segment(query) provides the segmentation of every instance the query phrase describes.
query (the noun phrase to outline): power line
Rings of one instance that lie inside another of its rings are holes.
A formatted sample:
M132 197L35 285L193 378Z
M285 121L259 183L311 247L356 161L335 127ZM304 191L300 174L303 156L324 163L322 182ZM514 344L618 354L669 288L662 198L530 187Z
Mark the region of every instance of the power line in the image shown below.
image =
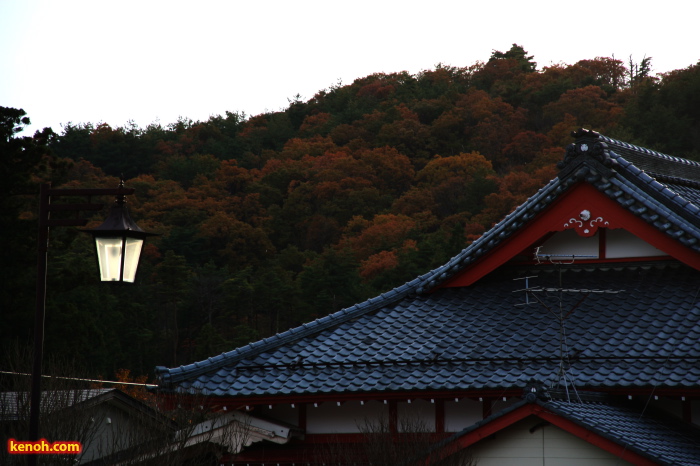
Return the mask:
M140 386L145 387L151 387L155 388L159 385L153 384L140 383L132 382L128 382L112 381L95 379L79 378L72 377L54 376L43 374L40 376L43 378L51 378L59 380L66 380L87 382L120 385ZM0 374L26 376L31 377L31 374L27 373L14 372L8 371L0 371Z

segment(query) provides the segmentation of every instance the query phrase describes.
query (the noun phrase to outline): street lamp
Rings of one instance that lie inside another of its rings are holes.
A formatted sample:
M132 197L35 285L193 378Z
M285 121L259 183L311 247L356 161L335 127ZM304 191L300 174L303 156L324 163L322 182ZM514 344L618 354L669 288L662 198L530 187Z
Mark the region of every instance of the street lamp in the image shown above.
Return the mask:
M101 281L113 281L133 283L137 269L142 248L145 238L154 234L145 232L135 224L131 218L126 207L126 195L118 195L105 222L96 228L84 231L93 235L95 241ZM123 181L119 186L123 188Z
M153 235L143 231L131 220L125 205L126 196L134 193L134 189L124 187L123 180L116 189L51 189L50 184L41 184L40 189L37 276L37 284L34 335L34 348L30 405L29 441L39 441L39 418L41 398L41 380L44 336L47 266L49 231L50 227L71 226L85 226L87 219L78 218L66 219L52 219L50 213L64 211L95 211L103 209L103 205L91 203L89 198L93 196L115 195L115 202L106 221L97 228L85 231L92 234L95 240L102 281L134 282L134 280L143 243L146 237ZM65 196L88 197L87 203L79 204L51 204L52 199ZM37 455L29 455L29 464L36 464Z

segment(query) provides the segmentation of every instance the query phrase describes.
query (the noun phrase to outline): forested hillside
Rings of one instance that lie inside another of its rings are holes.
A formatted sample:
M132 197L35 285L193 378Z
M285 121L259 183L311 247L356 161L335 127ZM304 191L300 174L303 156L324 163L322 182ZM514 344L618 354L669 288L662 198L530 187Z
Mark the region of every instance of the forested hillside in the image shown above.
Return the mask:
M155 365L174 366L205 358L325 315L397 286L445 262L553 177L573 130L582 127L678 156L700 159L700 64L662 75L653 75L650 58L634 64L606 57L540 68L522 47L515 45L506 52L494 51L489 60L464 67L439 66L414 75L404 72L376 74L322 90L306 102L296 97L284 111L249 116L229 112L202 122L183 119L169 125L111 127L105 124L67 124L60 135L47 129L30 136L20 133L29 116L19 109L0 108L2 191L0 218L3 239L1 264L2 345L30 342L34 304L38 183L51 181L54 187L116 187L121 175L137 193L128 199L131 215L144 230L161 234L147 244L136 285L118 286L100 283L90 237L71 228L53 229L51 236L47 305L46 354L67 356L87 365L92 375L110 376L123 367L138 375L150 373ZM100 212L90 226L100 224L106 212Z

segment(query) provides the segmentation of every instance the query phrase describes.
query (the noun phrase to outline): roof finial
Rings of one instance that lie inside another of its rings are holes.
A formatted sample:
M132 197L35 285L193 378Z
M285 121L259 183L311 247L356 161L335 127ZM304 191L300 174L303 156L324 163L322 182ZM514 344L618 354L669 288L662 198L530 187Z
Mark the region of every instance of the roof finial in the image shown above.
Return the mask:
M586 137L591 138L597 138L601 135L600 134L594 131L585 128L581 128L577 130L571 132L572 137L576 138L577 139Z

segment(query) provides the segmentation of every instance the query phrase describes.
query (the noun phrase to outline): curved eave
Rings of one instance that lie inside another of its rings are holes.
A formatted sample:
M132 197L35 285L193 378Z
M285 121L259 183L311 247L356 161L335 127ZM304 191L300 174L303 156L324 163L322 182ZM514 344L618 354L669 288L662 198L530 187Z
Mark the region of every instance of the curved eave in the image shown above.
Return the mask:
M524 230L539 216L549 209L574 187L587 184L611 202L664 237L686 248L695 256L700 257L700 208L636 166L622 155L639 153L700 172L700 164L670 157L607 138L597 136L579 139L567 149L567 157L561 166L560 174L473 243L442 266L386 293L312 322L234 350L191 364L175 368L157 367L156 372L161 390L170 391L180 382L193 379L228 366L233 366L271 350L332 328L382 308L412 295L430 292L468 270ZM690 265L700 270L700 259ZM504 255L497 266L510 258ZM582 150L589 143L594 150Z
M468 247L441 267L428 274L417 288L418 293L431 291L457 279L456 277L479 262L524 229L540 215L561 199L562 195L577 184L586 183L627 211L670 239L689 249L694 254L700 254L700 208L693 203L643 171L612 150L604 148L603 162L586 154L575 157L563 168L562 173ZM677 254L679 259L696 268L700 267L700 262L694 260L689 263L685 254ZM484 275L511 258L503 257L497 263L486 268ZM471 279L467 283L473 283L477 279Z
M522 397L524 384L512 386L441 388L411 389L397 390L393 389L354 391L340 390L329 392L316 392L261 394L220 394L179 389L171 392L164 392L171 396L205 396L207 404L214 406L238 407L289 404L299 405L303 404L342 403L356 401L388 401L405 402L419 400L458 400L471 399L498 400L503 398ZM645 399L651 394L661 397L700 399L700 388L696 387L644 385L636 386L578 385L575 390L584 390L595 393L611 394L630 399Z
M417 286L427 274L376 297L311 322L259 341L251 343L243 347L197 362L175 368L167 368L163 366L156 366L155 373L161 389L167 390L173 384L205 374L214 372L223 367L232 366L270 350L296 341L334 327L391 304L408 296L415 293Z

